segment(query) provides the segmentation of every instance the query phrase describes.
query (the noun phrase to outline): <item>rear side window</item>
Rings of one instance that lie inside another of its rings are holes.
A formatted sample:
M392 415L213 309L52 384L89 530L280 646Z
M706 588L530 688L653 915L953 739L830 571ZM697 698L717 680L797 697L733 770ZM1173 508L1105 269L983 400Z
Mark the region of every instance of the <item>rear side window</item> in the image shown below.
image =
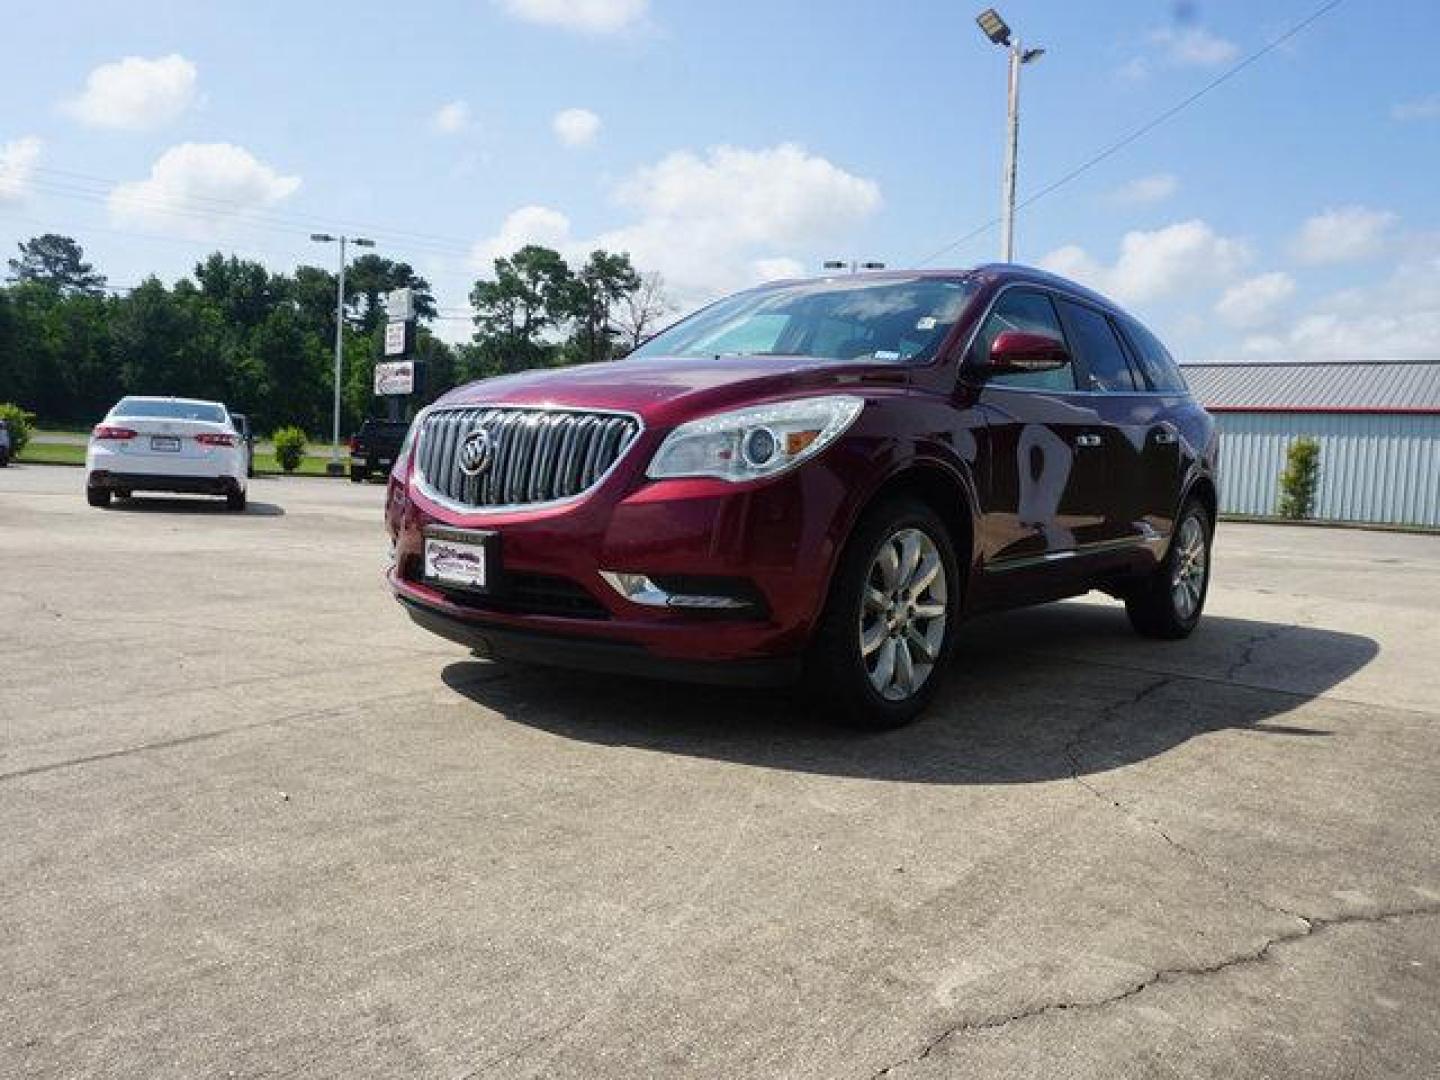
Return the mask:
M1115 392L1132 392L1139 388L1122 345L1108 317L1099 310L1061 298L1056 299L1079 370L1081 387L1085 389Z
M1178 367L1168 351L1155 335L1135 319L1127 316L1121 318L1120 322L1131 343L1144 375L1153 390L1164 392L1187 392L1188 388Z
M1022 289L1009 289L999 296L971 347L971 362L978 363L987 355L995 339L1004 331L1018 331L1039 334L1063 341L1064 336L1053 305L1046 293ZM988 381L995 385L1070 391L1076 389L1072 367L1068 366L1053 371L1015 373L992 376Z

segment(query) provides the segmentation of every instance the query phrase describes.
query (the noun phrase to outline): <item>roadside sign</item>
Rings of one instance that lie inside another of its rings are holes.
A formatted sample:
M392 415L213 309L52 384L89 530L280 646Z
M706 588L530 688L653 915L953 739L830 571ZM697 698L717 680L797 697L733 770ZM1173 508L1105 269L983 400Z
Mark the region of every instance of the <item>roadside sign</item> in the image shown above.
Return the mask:
M386 324L384 344L384 356L402 356L406 351L408 323L402 321L391 321Z
M407 287L390 291L385 297L385 307L388 320L392 322L402 322L415 319L414 293L412 289Z
M414 393L415 365L413 361L377 363L374 370L374 392L377 396L408 395Z

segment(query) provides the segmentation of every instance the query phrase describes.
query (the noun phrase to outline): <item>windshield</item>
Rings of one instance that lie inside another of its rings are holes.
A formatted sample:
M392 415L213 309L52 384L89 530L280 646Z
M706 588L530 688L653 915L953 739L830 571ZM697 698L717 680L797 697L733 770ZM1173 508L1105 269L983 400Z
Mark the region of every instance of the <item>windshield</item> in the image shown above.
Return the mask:
M664 331L630 354L630 358L785 355L899 363L931 360L976 289L969 280L919 277L816 281L760 288L722 300Z
M208 403L136 398L127 398L118 403L111 414L116 417L174 419L224 423L226 418L221 406Z

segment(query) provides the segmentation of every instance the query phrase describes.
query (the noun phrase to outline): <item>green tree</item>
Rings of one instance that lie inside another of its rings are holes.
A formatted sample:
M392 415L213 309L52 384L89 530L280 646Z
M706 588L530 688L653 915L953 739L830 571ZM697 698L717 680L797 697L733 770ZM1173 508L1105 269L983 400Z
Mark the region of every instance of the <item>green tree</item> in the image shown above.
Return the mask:
M575 302L576 330L571 343L571 353L578 362L592 363L612 359L614 354L614 335L620 331L612 326L612 316L627 298L640 290L642 283L627 254L595 250L576 276Z
M1287 451L1287 464L1280 478L1280 493L1279 512L1282 517L1297 520L1309 519L1313 514L1320 475L1320 446L1316 439L1307 436L1298 439L1291 443Z
M63 294L84 293L99 295L105 291L106 279L84 260L82 248L74 239L59 234L47 233L18 244L21 257L8 260L11 280L17 282L37 282L48 286Z
M495 279L478 281L470 293L477 330L475 336L481 367L491 374L522 370L552 362L558 351L553 338L567 324L577 309L578 286L574 275L558 251L529 244L510 257L494 260Z
M389 291L406 287L413 289L417 319L421 321L432 320L438 312L429 282L416 274L408 263L395 261L372 253L356 258L346 271L346 306L364 334L373 335L386 321L384 298Z

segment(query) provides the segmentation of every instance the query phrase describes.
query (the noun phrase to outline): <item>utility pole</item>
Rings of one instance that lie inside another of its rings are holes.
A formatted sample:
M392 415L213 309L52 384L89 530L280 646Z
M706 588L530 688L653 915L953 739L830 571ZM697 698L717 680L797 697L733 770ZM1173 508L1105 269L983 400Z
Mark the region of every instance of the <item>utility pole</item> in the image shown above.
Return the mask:
M1018 163L1020 71L1022 66L1039 58L1046 51L1042 48L1025 49L1019 39L1012 37L1011 29L992 7L976 18L983 33L994 43L1007 49L1008 58L1007 128L1004 171L1002 186L1001 239L1001 260L1008 263L1014 261L1014 225Z
M343 361L343 342L346 263L346 249L349 242L358 247L375 247L375 241L364 238L338 237L323 233L311 234L311 241L324 243L339 242L339 263L337 285L335 340L334 347L332 438L331 459L327 466L327 474L340 475L345 471L340 459L341 386Z

